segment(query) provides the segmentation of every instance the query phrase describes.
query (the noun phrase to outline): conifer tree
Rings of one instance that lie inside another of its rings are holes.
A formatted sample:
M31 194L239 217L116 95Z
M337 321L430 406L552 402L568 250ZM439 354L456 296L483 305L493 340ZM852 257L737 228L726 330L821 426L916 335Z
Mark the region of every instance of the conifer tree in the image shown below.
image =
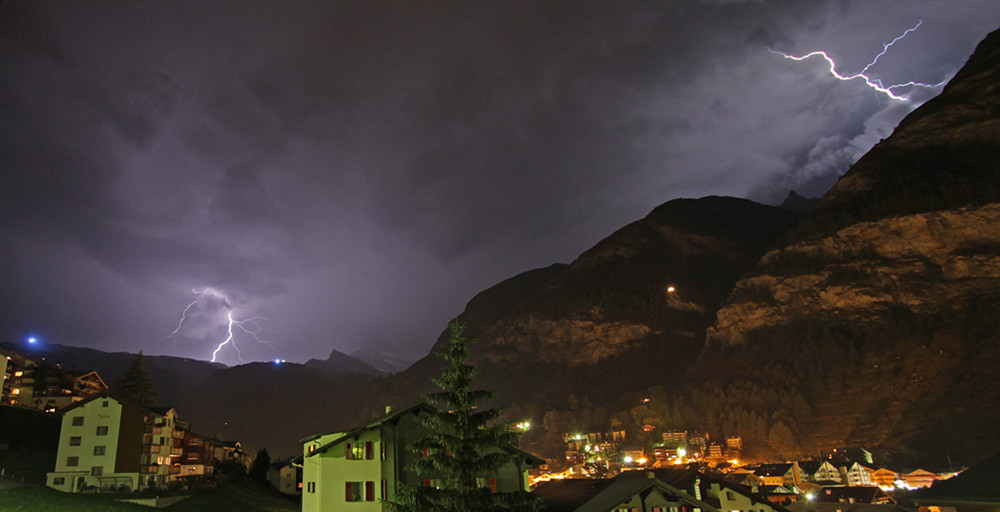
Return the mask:
M140 351L137 357L133 362L128 371L120 377L117 387L120 392L126 397L136 402L137 404L148 407L153 405L157 397L157 393L154 380L145 367L144 354Z
M485 483L486 478L508 463L513 463L519 456L503 447L516 444L520 435L506 424L497 422L499 411L493 408L482 408L478 405L495 397L492 391L472 389L471 384L478 368L467 363L469 346L475 341L465 341L463 324L452 322L449 343L438 355L451 364L434 383L442 390L423 396L429 404L437 406L434 411L420 415L419 420L431 433L413 444L413 451L428 454L415 460L407 467L419 476L440 482L440 486L404 485L389 509L399 512L447 512L536 511L539 507L537 498L524 491L496 493Z

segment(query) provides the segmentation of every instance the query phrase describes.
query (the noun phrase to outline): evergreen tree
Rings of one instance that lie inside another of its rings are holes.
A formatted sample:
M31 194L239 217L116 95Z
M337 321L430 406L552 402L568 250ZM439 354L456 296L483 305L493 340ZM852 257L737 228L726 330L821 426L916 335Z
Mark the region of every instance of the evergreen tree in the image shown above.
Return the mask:
M271 459L266 449L267 448L261 448L258 452L249 469L248 473L252 479L262 483L267 483L267 472L271 464Z
M137 357L127 372L121 376L116 387L126 397L136 402L137 404L148 407L153 405L157 397L157 393L154 380L145 367L144 354L140 351Z
M471 383L478 370L467 362L469 346L475 341L465 341L463 324L454 321L450 326L450 338L446 347L438 355L451 364L434 382L442 391L423 396L427 402L438 407L435 411L420 415L420 421L431 433L412 445L413 452L426 452L427 456L416 459L406 467L420 476L440 481L439 487L402 484L401 491L390 508L397 512L449 512L534 511L539 509L538 499L525 491L495 493L485 484L484 479L508 463L514 463L518 455L502 447L516 444L519 434L505 424L497 422L499 410L491 408L480 408L479 403L494 398L494 393L486 390L472 390Z

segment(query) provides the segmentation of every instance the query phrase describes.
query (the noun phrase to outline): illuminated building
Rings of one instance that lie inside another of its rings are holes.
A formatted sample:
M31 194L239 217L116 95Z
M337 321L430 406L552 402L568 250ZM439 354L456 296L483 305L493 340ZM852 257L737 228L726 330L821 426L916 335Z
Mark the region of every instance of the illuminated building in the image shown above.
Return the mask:
M303 479L302 512L317 512L349 510L358 512L383 510L389 508L380 500L395 498L400 483L415 485L435 485L434 479L425 479L404 468L413 460L422 455L409 449L411 445L429 433L416 417L432 407L424 403L418 403L399 411L386 414L350 431L314 435L300 440L303 447ZM528 491L528 470L546 462L511 445L500 448L519 454L517 464L507 464L493 474L482 476L482 487L489 487L495 492Z

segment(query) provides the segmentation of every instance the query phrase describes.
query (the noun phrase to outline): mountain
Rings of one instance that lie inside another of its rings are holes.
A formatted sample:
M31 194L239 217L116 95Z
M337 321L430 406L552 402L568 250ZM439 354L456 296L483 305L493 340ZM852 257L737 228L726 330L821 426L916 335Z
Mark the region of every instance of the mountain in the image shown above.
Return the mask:
M756 269L738 282L707 335L707 347L693 371L729 376L712 381L714 409L741 407L749 413L732 427L750 431L751 411L771 429L780 422L774 441L791 444L808 453L857 444L878 448L884 457L941 464L946 453L965 462L1000 449L995 432L1000 425L1000 382L994 376L1000 365L1000 55L1000 33L990 33L942 93L908 115L894 132L859 160L822 199L816 210L778 247L765 254ZM781 407L772 399L793 388L810 407ZM737 389L752 389L758 405L742 403L751 393L733 392ZM771 432L757 430L765 441ZM705 388L706 379L691 378Z
M305 366L327 372L334 373L355 373L371 375L380 375L387 373L374 367L361 359L348 355L333 349L326 360L311 359L306 362Z
M807 198L798 194L793 189L779 206L783 208L802 213L810 213L814 211L821 201L821 198Z
M358 373L336 373L293 363L258 362L216 371L203 381L175 405L182 419L190 422L195 432L231 440L238 440L253 453L264 446L277 457L300 453L301 448L296 441L311 434L345 429L355 426L356 418L347 410L356 408L365 388L378 378L370 374Z
M681 199L662 204L642 219L620 229L568 264L558 264L522 273L476 295L456 319L466 324L466 335L479 341L472 347L469 358L479 366L477 385L496 390L509 415L564 423L576 421L602 429L610 411L638 401L637 394L654 385L676 384L684 368L694 363L704 343L704 332L713 321L715 312L739 278L754 267L760 256L784 233L799 221L802 214L737 198L711 197L699 199ZM443 362L431 354L399 374L383 379L373 386L372 407L406 404L432 388L431 379L439 374ZM574 419L556 420L571 403L577 408ZM435 350L446 340L443 333Z
M423 354L414 355L397 348L387 348L372 346L367 346L351 352L350 356L358 359L386 374L391 373L395 373L406 369Z

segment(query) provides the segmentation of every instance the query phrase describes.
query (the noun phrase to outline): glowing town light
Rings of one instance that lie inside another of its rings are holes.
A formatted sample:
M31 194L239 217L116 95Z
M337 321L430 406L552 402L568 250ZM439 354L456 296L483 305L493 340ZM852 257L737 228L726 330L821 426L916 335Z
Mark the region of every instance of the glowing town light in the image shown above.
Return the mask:
M667 291L669 293L674 293L676 290L677 289L673 286L668 286Z
M678 448L676 452L678 457L683 457L687 455L686 449L684 448Z
M886 54L889 48L915 30L922 24L923 20L918 20L917 24L908 29L888 43L883 43L883 50L875 56L873 60L858 73L851 75L843 75L836 70L837 66L834 60L824 51L814 51L802 56L795 56L771 49L769 51L790 60L801 61L817 56L821 57L828 63L830 74L840 81L849 81L857 79L863 80L868 87L885 95L892 100L910 102L908 95L897 94L894 90L909 87L910 89L919 88L933 89L944 84L947 80L934 84L919 83L913 81L886 86L882 83L881 79L873 79L867 74L868 70L878 62L879 58Z
M633 458L630 456L626 456L624 457L624 461L627 465L628 464L633 462Z
M29 337L28 336L27 341L30 344L34 344L37 342L37 338L33 337Z

